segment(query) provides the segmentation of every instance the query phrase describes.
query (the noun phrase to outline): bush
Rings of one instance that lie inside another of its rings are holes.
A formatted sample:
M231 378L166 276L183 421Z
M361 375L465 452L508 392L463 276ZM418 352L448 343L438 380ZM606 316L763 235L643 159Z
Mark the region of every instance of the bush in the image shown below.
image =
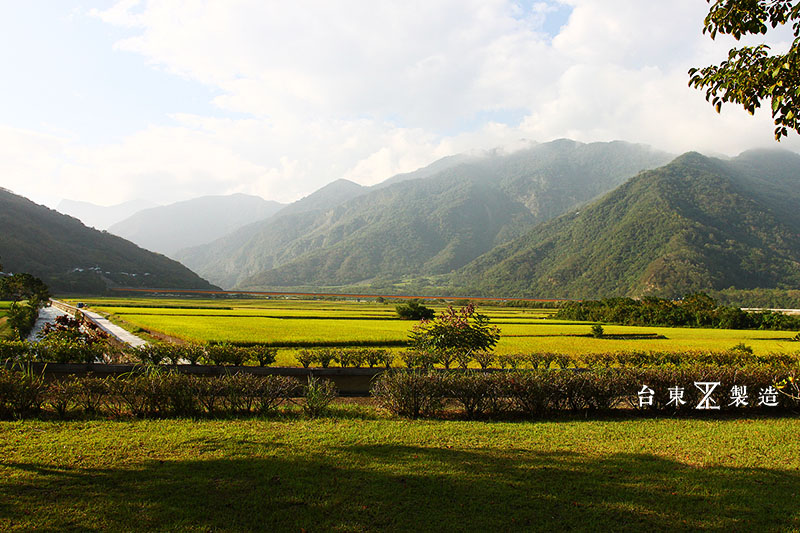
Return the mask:
M435 352L428 350L423 350L411 349L400 352L400 359L405 363L407 368L412 369L432 369L434 365L438 362L437 354Z
M602 338L604 334L604 330L601 324L596 324L592 326L591 331L591 335L596 338Z
M77 405L77 398L79 393L80 387L78 380L75 376L70 376L66 378L54 380L48 384L46 394L47 402L53 409L59 417L63 419L67 417L69 410Z
M0 340L0 362L5 361L19 362L27 360L33 357L35 345L26 341L16 341Z
M509 373L507 381L507 391L514 408L527 417L540 417L544 415L550 410L561 406L561 392L558 387L551 379L552 374L548 371L542 370L531 370Z
M435 314L434 310L426 307L416 300L409 300L405 303L396 305L396 312L399 317L406 320L430 320L434 318Z
M0 368L0 419L21 418L39 411L44 400L44 395L46 387L43 377L27 369L21 367L13 370Z
M307 385L305 386L303 396L304 397L303 410L308 417L315 418L324 414L331 402L336 398L337 394L336 388L332 382L327 380L320 380L312 376L309 376Z
M254 346L249 349L250 358L256 361L261 367L267 366L275 362L278 349L276 348L264 346Z
M206 348L206 358L216 365L223 365L242 366L247 358L248 354L247 349L243 348L227 343L209 344Z
M495 356L493 353L486 351L477 351L472 354L472 359L477 362L480 367L485 370L490 367L495 360Z
M384 366L389 369L394 359L394 355L386 349L364 349L364 362L371 368L378 366Z
M372 395L382 407L397 415L409 418L418 418L422 416L432 416L438 413L443 407L447 389L442 374L438 372L410 370L412 371L388 371L381 374L374 382L371 391Z
M315 353L311 350L307 349L303 349L298 352L295 356L296 360L305 368L309 368L316 360Z
M35 348L38 361L61 363L93 363L103 361L104 345L97 343L89 344L80 340L58 339L48 339L38 343Z
M190 364L195 366L199 362L205 359L205 347L200 344L193 344L187 344L180 347L181 358Z
M131 354L142 363L146 365L158 365L166 362L172 358L176 349L173 345L161 344L154 344L150 343L137 347L131 349Z
M524 362L524 358L519 354L499 354L496 359L499 366L503 369L507 368L512 369L517 369Z
M358 349L351 349L343 348L336 351L336 359L341 367L360 367L364 363L365 357L364 350Z
M492 407L496 405L500 392L497 386L499 383L493 374L474 371L466 371L464 372L453 372L446 375L445 382L446 395L455 399L463 408L467 419L474 419L483 415Z
M255 407L257 411L263 414L273 410L281 401L286 400L294 396L300 387L300 383L297 379L283 376L265 376L259 380L258 386L256 389Z

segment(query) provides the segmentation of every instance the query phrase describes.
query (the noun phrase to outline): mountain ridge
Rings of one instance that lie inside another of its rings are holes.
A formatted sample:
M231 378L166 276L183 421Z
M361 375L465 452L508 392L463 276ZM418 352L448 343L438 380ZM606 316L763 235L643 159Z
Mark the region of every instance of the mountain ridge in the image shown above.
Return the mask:
M35 203L21 196L5 191L0 191L0 254L0 261L7 272L27 272L40 278L55 292L103 294L111 287L126 287L210 289L216 288L181 264L162 255L147 251L130 242L106 232L87 227L77 219Z

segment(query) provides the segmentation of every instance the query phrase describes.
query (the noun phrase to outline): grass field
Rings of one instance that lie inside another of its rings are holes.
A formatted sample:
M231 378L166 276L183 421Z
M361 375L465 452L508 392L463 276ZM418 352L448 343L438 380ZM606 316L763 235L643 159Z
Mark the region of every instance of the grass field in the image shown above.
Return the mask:
M264 342L279 346L295 346L305 344L395 344L405 341L414 322L397 319L393 305L370 302L279 300L200 300L124 298L106 298L85 300L94 308L129 326L162 333L182 340L200 342L213 341ZM480 311L488 315L501 329L502 337L496 349L498 353L545 351L564 353L593 353L628 350L724 350L742 342L752 348L756 354L800 351L800 344L791 340L796 332L614 326L605 326L606 334L630 334L653 333L666 338L660 339L598 339L587 336L592 324L569 323L547 319L552 311L481 306ZM280 350L278 364L293 364L292 350ZM438 312L442 306L432 305Z
M685 420L677 419L596 420L524 423L392 420L370 407L343 408L351 416L306 420L289 416L243 420L72 421L59 423L38 421L0 422L0 530L7 531L506 531L800 531L800 449L797 445L800 419Z
M7 324L7 313L11 305L11 302L5 301L0 301L0 339L6 338L11 332L11 331Z

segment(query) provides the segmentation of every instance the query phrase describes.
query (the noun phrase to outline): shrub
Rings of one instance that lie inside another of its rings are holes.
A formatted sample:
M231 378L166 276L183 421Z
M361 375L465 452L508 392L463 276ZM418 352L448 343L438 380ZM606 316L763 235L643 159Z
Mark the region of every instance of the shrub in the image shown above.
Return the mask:
M591 371L558 371L553 374L559 390L559 394L566 402L567 407L575 411L584 410L594 411L609 410L622 403L636 385L631 372L624 369L600 369Z
M446 394L456 400L463 408L467 419L473 419L486 413L490 406L495 405L498 395L497 380L493 379L493 374L468 370L463 372L453 372L446 375L445 382Z
M146 365L158 365L166 362L171 357L174 349L170 345L149 343L138 347L131 348L131 354L142 363Z
M344 348L336 351L335 353L337 362L339 363L341 367L360 367L364 363L365 355L363 350L359 349L350 349Z
M28 369L21 367L17 369L8 369L0 368L0 418L20 418L39 411L45 397L46 385L42 376Z
M496 359L499 366L504 369L507 368L513 369L517 369L524 361L523 357L519 354L499 354Z
M539 370L509 372L507 383L507 391L514 407L526 416L535 417L542 416L552 409L558 408L561 404L561 392L556 384L551 379L552 375L549 371Z
M594 324L591 328L591 335L595 338L602 338L604 334L604 330L601 324Z
M104 345L97 343L89 344L79 340L59 339L55 338L42 341L36 345L37 359L41 361L59 363L91 363L102 361L104 350Z
M390 368L395 356L387 350L383 349L364 349L364 361L371 369L375 366L385 366L386 368Z
M34 349L34 345L26 341L16 341L0 340L0 361L8 361L17 362L31 359L35 353Z
M442 349L437 352L437 356L436 358L438 363L444 366L445 369L449 369L452 364L457 361L457 351L453 349Z
M77 377L70 376L63 379L58 379L54 380L48 384L46 394L47 402L54 410L61 419L66 418L68 413L71 408L77 405L77 398L80 387Z
M180 347L181 358L190 364L195 365L205 358L205 347L200 344L190 343L192 344L187 344Z
M473 361L472 353L469 351L460 350L456 350L456 362L461 369L466 370L471 362Z
M429 350L423 350L411 349L400 352L400 358L406 365L410 369L433 369L434 364L438 362L437 354L433 351Z
M315 360L319 363L322 368L328 368L331 362L335 361L337 355L335 351L331 349L325 348L320 349L316 350L316 355Z
M472 354L473 361L474 359L481 368L485 370L494 362L495 358L494 354L490 352L486 351L477 351Z
M238 347L228 343L209 344L206 348L206 356L214 365L223 365L242 366L247 357L247 349Z
M88 414L96 414L100 412L103 403L108 391L107 380L95 377L84 377L77 380L76 397L76 403Z
M310 368L308 367L316 361L316 355L314 351L307 349L303 349L298 352L295 356L296 360L305 368Z
M303 410L308 417L315 418L325 413L331 402L336 398L337 394L336 388L332 382L327 380L320 380L312 376L309 376L307 385L305 386L303 395L304 397Z
M554 359L555 359L556 355L552 353L530 353L525 356L525 361L529 364L531 368L536 369L540 368L545 370L549 368Z
M435 314L434 310L426 307L416 300L409 300L405 303L396 305L396 312L399 317L406 320L430 320L434 318Z
M267 366L275 362L278 349L276 348L264 346L254 346L249 349L250 358L254 360L262 367Z
M442 374L438 372L411 370L413 371L388 371L381 374L374 382L371 391L373 396L382 407L397 415L409 418L417 418L421 416L433 416L441 410L444 404L446 388Z
M259 380L256 391L255 406L258 411L263 414L272 410L283 400L290 398L297 392L300 387L300 383L297 379L283 376L265 376Z

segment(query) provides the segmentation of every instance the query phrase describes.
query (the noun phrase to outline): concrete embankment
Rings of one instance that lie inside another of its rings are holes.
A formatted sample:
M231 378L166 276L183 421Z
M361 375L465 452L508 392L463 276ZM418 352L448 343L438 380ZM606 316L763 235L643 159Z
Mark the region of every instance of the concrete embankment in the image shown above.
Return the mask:
M134 347L139 347L147 344L148 342L129 332L123 328L112 323L109 320L98 313L84 309L80 309L60 301L51 299L51 306L60 310L74 317L83 316L83 319L94 323L102 330L121 343Z

